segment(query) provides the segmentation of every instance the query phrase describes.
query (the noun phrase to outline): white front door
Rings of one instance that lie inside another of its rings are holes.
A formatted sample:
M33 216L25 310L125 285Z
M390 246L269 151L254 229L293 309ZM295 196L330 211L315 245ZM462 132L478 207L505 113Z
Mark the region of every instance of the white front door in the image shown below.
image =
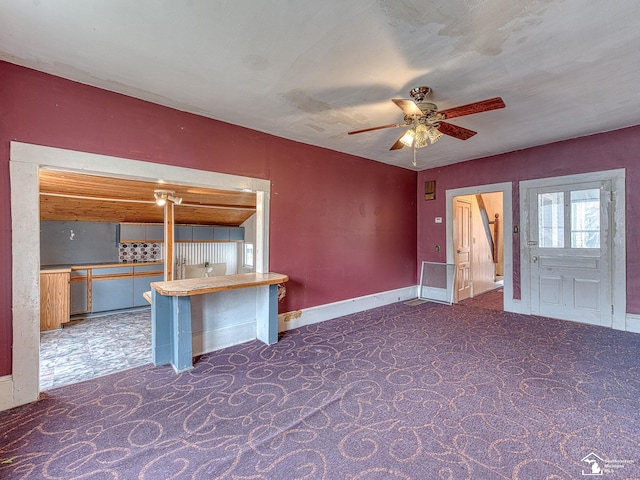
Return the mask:
M454 198L454 211L453 215L454 227L454 256L456 268L455 283L455 298L456 302L463 300L471 296L471 203L467 201L456 198Z
M529 212L528 236L524 240L529 253L531 310L533 314L606 326L611 326L612 320L611 239L610 219L611 181L605 180L550 186L544 186L526 189Z

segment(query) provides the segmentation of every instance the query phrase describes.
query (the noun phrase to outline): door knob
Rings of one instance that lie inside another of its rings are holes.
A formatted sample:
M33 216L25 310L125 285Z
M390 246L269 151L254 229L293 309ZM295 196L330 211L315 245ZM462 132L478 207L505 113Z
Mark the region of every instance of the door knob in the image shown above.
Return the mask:
M532 256L532 260L534 263L537 262L538 258L537 256Z
M461 249L457 249L457 253L461 253Z

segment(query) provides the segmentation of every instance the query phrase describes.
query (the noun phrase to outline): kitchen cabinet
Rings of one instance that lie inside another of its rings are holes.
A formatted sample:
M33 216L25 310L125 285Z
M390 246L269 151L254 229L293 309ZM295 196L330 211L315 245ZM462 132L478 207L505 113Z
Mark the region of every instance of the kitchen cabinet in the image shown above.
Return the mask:
M133 277L128 278L108 279L92 279L92 313L111 310L115 310L133 307L132 297Z
M229 230L229 240L232 241L244 241L245 232L244 231L244 227L230 227Z
M89 297L89 286L90 284L88 274L89 270L86 269L82 270L71 270L70 289L70 315L86 313L90 312Z
M133 289L133 307L144 306L148 306L147 300L143 298L143 293L151 290L150 283L164 281L164 270L163 265L143 265L139 266L134 266Z
M117 264L105 266L77 266L72 268L70 293L71 299L71 314L95 313L149 305L141 294L150 290L150 282L164 281L164 266L160 263L151 263L149 264Z
M215 227L213 234L214 234L214 240L219 241L229 241L229 228L227 227Z
M164 225L145 225L145 241L150 242L158 243L164 241Z
M138 224L120 223L120 243L133 242L163 242L164 234L164 225L146 224Z
M182 225L175 227L175 241L182 242L197 242L220 241L240 241L244 240L244 227L203 226L199 225L189 226Z
M60 328L62 324L69 321L70 301L70 269L62 270L45 270L40 272L40 325L41 331L51 330Z
M92 269L91 282L91 313L104 311L121 309L133 307L133 267L128 266L126 267L114 267L96 268Z
M214 241L214 227L210 226L192 226L192 238L194 242L209 241Z
M145 226L141 224L128 224L120 223L120 238L119 242L122 243L136 241L145 241L146 232L145 231Z
M176 225L174 228L174 242L199 242L222 241L240 241L244 240L244 227L230 227L199 225ZM163 242L164 234L164 225L120 223L120 243L133 242Z
M189 242L193 241L193 229L191 226L179 225L174 227L174 241L185 242Z

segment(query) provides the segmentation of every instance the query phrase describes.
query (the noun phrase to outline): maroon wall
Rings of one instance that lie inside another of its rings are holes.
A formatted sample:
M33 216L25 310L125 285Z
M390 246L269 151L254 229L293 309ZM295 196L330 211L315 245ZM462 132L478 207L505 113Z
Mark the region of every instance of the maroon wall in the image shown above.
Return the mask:
M76 83L4 62L0 62L0 226L0 258L4 280L0 286L0 376L11 373L11 240L9 162L10 141L17 141L271 180L270 269L291 276L280 311L290 311L416 284L416 227L415 172L279 138Z
M445 217L445 190L504 182L513 182L513 225L519 225L519 181L621 168L626 168L627 313L640 313L640 256L635 245L640 235L640 222L636 222L632 212L640 210L640 194L635 183L640 176L640 163L637 158L640 147L640 125L611 132L584 137L500 155L420 172L418 176L418 261L446 262L446 247L436 254L435 245L446 246L445 223L435 224L433 219L437 216ZM513 234L514 298L520 298L520 239L518 234ZM424 182L428 180L436 180L436 200L424 201Z

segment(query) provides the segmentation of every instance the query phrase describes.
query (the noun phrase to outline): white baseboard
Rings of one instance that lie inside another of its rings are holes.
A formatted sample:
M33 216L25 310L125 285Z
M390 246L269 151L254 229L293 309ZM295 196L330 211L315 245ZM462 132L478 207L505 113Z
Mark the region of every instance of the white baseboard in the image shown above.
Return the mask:
M284 313L278 316L279 332L285 331L351 314L394 303L414 299L417 297L418 286L411 286L403 288L332 303L308 308L301 310Z
M626 325L625 331L636 333L640 333L640 314L633 314L627 313L625 321Z
M0 377L0 411L6 410L15 406L14 403L14 384L13 380L12 375L9 375Z
M504 311L510 312L513 313L526 313L521 310L523 310L522 305L522 301L519 299L509 299L505 298L504 301Z

